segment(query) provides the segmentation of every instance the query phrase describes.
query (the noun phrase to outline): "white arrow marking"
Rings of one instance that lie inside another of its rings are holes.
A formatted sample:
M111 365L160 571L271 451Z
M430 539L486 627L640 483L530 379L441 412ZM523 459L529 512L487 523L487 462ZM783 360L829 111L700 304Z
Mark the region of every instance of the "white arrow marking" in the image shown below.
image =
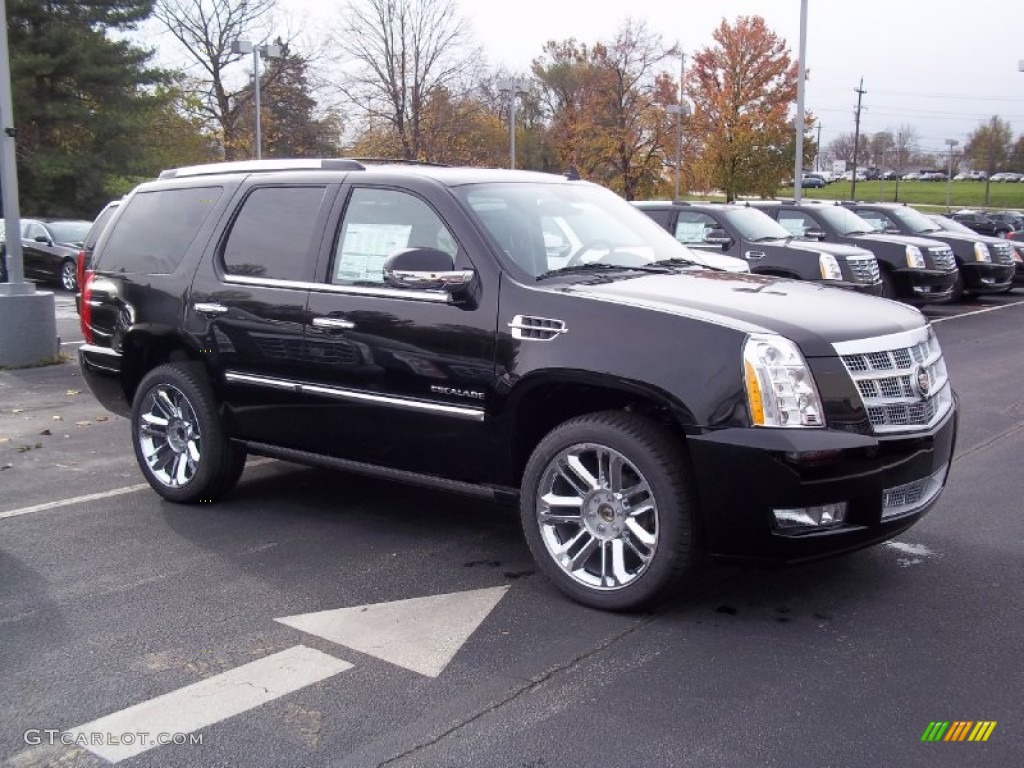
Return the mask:
M190 733L352 668L352 664L311 648L299 645L101 718L69 730L69 740L114 764L167 742L158 740L163 735Z
M324 611L275 619L281 623L429 677L437 677L472 634L498 603L509 587L504 586Z

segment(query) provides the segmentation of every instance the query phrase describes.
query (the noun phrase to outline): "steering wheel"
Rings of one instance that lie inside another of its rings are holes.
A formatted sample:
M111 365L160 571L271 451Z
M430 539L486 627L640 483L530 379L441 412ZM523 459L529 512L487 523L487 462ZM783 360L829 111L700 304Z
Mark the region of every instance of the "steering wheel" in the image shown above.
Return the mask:
M595 239L582 244L575 253L570 256L563 268L573 267L580 263L584 254L592 250L606 250L610 253L614 251L615 247L609 241L602 239Z

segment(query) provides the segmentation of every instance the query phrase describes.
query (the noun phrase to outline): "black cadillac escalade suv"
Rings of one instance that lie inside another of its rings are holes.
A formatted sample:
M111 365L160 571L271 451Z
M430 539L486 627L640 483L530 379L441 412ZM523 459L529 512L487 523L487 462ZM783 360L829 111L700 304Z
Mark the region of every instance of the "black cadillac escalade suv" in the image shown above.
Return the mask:
M915 304L940 303L947 302L952 298L958 275L953 251L947 243L925 237L882 233L843 205L821 202L759 201L750 203L774 218L794 236L820 241L856 245L870 250L878 260L883 284L883 295Z
M1013 251L1009 243L978 234L949 231L927 216L906 205L891 203L847 202L846 206L881 232L924 237L946 243L952 250L957 264L958 276L953 292L955 301L965 294L983 294L1004 292L1013 287L1014 266Z
M955 442L957 407L938 341L917 309L823 285L703 268L696 255L623 199L594 184L540 173L398 165L370 166L351 160L283 160L178 168L130 192L102 234L83 284L81 370L105 407L130 419L131 439L141 471L159 495L182 504L215 499L237 483L249 453L518 501L525 537L542 570L573 599L605 609L634 609L670 592L709 554L718 558L793 562L849 551L888 539L914 524L935 503L946 481ZM571 238L572 250L543 236L556 230Z
M848 245L806 241L795 237L769 216L754 208L708 203L637 201L634 205L672 234L682 243L691 249L719 251L746 261L752 273L823 282L833 287L845 288L877 296L883 294L878 262L871 252L863 248Z

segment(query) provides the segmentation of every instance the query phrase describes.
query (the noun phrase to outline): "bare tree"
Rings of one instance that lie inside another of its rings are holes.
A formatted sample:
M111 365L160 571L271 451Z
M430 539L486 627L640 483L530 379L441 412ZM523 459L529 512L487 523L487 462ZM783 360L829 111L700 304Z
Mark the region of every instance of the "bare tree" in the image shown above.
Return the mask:
M268 20L277 0L157 0L153 14L183 47L191 59L199 65L201 74L195 80L198 85L199 107L204 117L211 122L220 136L226 159L234 159L238 156L240 145L237 129L239 115L248 104L252 90L246 87L232 92L225 81L225 69L249 54L234 53L231 48L233 41L252 36L258 27Z
M405 159L420 159L424 151L423 130L424 118L431 94L442 91L448 98L466 93L482 58L482 52L472 45L468 21L459 16L453 0L349 0L343 12L342 24L334 40L336 46L359 66L340 88L353 108L363 112L371 130L383 123L389 126Z

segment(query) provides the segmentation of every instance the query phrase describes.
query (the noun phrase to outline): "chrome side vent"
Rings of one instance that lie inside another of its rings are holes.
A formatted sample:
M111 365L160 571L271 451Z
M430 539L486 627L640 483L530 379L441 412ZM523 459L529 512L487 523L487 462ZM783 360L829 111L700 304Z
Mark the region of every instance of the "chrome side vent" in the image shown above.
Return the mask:
M508 325L512 330L512 335L514 339L547 341L567 332L566 324L561 320L522 315L516 315Z

